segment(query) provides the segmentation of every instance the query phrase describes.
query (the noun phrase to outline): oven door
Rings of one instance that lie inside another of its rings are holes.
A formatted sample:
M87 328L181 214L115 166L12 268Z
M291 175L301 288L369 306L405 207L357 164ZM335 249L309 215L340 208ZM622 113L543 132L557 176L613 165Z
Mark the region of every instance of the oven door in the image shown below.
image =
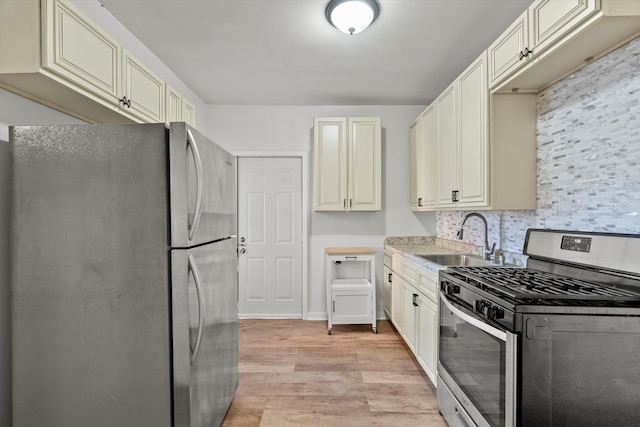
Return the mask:
M493 426L508 427L515 426L516 414L515 406L517 370L517 352L518 344L516 335L494 324L489 324L487 320L447 295L441 292L439 309L440 317L439 348L439 375L464 411L477 426ZM450 414L447 420L450 425L466 425L460 422L461 417L456 406L454 414ZM446 419L448 414L443 413Z

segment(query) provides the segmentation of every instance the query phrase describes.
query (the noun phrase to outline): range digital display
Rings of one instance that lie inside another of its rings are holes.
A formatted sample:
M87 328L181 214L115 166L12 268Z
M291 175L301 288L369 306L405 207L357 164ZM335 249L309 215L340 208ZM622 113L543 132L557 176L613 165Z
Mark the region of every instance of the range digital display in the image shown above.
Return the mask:
M592 239L588 237L568 236L563 236L561 243L561 249L573 251L586 253L590 252L591 242Z

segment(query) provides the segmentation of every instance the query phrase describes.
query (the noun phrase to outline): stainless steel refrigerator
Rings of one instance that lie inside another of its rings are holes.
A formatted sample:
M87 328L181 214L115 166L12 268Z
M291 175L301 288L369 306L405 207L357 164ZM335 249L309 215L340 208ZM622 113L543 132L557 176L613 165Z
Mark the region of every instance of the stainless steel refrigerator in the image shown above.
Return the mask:
M235 158L184 123L171 123L169 127L163 124L10 127L10 144L12 152L11 251L13 427L214 426L220 425L238 386L236 210Z

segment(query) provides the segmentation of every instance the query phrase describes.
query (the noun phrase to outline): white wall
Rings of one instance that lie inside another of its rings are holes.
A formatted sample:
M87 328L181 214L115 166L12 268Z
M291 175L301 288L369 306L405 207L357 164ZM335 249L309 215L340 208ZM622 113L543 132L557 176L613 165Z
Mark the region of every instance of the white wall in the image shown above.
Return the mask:
M232 152L261 151L305 151L309 153L308 224L309 231L308 258L308 308L309 318L326 318L326 311L323 264L324 248L330 246L369 246L378 250L376 274L378 299L377 304L379 316L382 316L382 274L384 238L390 235L398 236L411 235L435 235L435 213L413 213L408 208L409 199L408 142L408 127L424 108L420 106L227 106L209 105L206 111L206 128L202 130L215 141ZM313 117L331 117L335 116L380 116L382 120L383 182L382 190L383 208L381 212L351 212L347 213L313 212Z

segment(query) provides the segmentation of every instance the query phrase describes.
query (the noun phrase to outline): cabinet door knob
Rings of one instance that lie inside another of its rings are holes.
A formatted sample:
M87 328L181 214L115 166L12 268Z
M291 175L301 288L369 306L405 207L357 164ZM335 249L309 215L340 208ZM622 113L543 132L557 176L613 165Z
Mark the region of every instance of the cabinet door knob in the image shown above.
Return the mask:
M131 100L129 99L125 96L124 96L118 101L128 108L132 107L131 106Z
M524 51L521 51L519 55L519 59L521 60L527 57L534 52L527 47L525 47Z
M422 202L423 198L418 198L418 206L421 207L422 207Z

